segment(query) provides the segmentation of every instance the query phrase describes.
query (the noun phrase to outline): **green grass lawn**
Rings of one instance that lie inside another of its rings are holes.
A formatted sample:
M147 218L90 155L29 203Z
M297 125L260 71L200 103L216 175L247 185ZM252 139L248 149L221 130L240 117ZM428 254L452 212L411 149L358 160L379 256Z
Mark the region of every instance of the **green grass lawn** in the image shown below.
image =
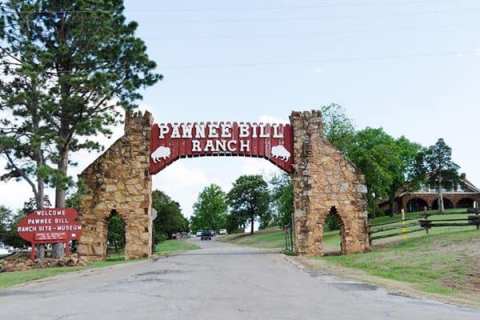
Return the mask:
M346 267L360 269L372 275L413 284L418 289L432 293L450 295L460 291L478 293L480 289L480 271L478 267L480 260L480 232L475 230L463 231L457 230L435 234L384 245L376 248L372 252L345 256L329 256L317 258Z
M112 254L104 260L91 262L85 267L60 267L39 269L35 269L26 271L12 272L6 272L0 273L0 288L5 288L24 283L54 276L64 273L85 270L91 268L97 268L108 267L113 265L137 261L140 260L125 260L123 254ZM189 242L181 240L167 240L157 245L155 249L155 253L161 255L166 255L182 251L198 249L198 246Z
M275 249L281 249L285 248L285 232L276 228L271 229L263 230L257 232L252 235L246 233L240 234L233 234L222 238L221 241L229 242L240 245L250 246L258 248Z
M428 235L423 230L415 233L374 241L372 251L368 253L345 256L329 256L314 258L342 266L363 270L370 274L388 279L406 282L414 285L417 289L431 293L447 295L454 295L458 293L474 293L472 297L477 297L480 290L480 231L476 230L474 226L464 227L443 227L431 229ZM274 248L283 249L285 245L284 231L277 229L261 230L253 235L245 234L237 234L224 237L223 240L231 243L262 248ZM329 231L324 233L324 246L327 253L340 251L340 240L339 231ZM431 220L467 218L467 214L460 214L458 210L450 210L445 214L436 214L429 217ZM399 217L383 217L371 220L370 224L380 224L398 221ZM420 214L409 214L409 218L421 218ZM381 232L380 234L398 232L398 230ZM418 227L409 227L408 230Z
M53 276L63 273L77 271L84 269L84 267L57 267L59 268L54 268L36 269L27 271L11 272L6 272L0 273L0 288L5 288L35 280L37 280Z
M90 263L85 267L77 266L79 267L60 267L39 269L35 269L26 271L10 272L6 272L0 273L0 288L5 288L10 287L15 285L58 275L63 273L72 272L83 270L90 268L98 268L111 266L117 264L124 263L136 260L125 260L123 255L116 254L109 256L106 260L100 261L95 261Z
M184 251L195 250L200 248L199 246L191 242L183 240L166 240L156 245L155 250L155 254L160 255L167 255Z
M272 229L261 230L251 235L247 233L237 234L232 234L224 237L220 240L227 242L260 248L281 249L285 249L285 236L283 231L277 228L270 228ZM404 228L405 232L415 229L421 229L417 232L396 236L374 241L374 244L382 244L415 238L426 237L426 232L417 225ZM324 233L324 245L326 252L334 252L340 250L340 235L338 230L328 231ZM467 218L468 215L458 213L466 211L464 209L446 210L446 214L441 214L435 211L428 212L432 215L428 218L432 220L454 219ZM430 235L449 233L453 232L474 230L475 226L466 226L464 227L450 227L432 228L429 232ZM375 225L389 223L397 223L398 226L402 226L399 214L393 217L387 216L371 219L368 223ZM406 213L406 219L421 219L423 213ZM390 230L377 233L373 236L393 234L399 232L399 228L395 230ZM413 220L406 223L416 222Z

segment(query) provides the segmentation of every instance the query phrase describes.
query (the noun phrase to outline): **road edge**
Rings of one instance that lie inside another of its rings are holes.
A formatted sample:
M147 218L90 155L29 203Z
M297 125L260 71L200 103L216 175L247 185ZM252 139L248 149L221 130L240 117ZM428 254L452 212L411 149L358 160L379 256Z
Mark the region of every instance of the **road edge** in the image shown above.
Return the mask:
M308 257L294 256L290 256L284 255L284 259L304 272L321 271L341 279L366 283L380 287L387 291L389 294L424 300L428 299L437 302L476 310L480 309L480 301L476 301L471 299L456 296L454 297L446 296L425 292L417 289L410 284L371 275L362 270L345 267L319 260L314 260Z

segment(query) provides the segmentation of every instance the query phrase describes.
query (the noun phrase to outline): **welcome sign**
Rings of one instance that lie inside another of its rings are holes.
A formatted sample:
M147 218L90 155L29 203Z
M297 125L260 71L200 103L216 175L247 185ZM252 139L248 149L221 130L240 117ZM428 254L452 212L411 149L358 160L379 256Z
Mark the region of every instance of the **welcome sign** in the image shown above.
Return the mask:
M289 124L279 124L232 122L202 122L198 123L170 123L154 124L152 127L150 167L150 173L155 174L179 158L207 156L240 156L265 158L287 172L293 172L293 130Z

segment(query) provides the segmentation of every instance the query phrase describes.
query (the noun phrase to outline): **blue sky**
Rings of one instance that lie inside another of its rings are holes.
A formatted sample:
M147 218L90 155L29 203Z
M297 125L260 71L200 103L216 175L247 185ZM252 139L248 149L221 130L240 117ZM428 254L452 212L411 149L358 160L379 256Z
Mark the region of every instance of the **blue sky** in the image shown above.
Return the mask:
M343 105L358 128L381 127L394 136L404 135L420 144L431 145L441 136L453 148L455 160L474 183L480 185L478 130L480 91L480 2L472 0L420 0L254 1L250 0L238 1L164 1L126 0L126 16L139 23L138 35L146 42L151 58L158 63L158 71L165 76L164 80L144 92L143 108L152 111L157 122L220 120L231 121L280 120L286 122L291 111L312 109L334 102ZM199 191L208 183L215 182L227 190L238 174L259 172L269 175L279 171L265 160L236 158L232 159L203 158L178 161L154 177L154 185L180 202L186 214L190 214L192 205ZM0 185L0 192L7 194L28 194L26 185ZM96 155L79 154L75 157L80 163L72 172L79 173ZM4 197L3 202L11 207L20 207L22 203L18 197Z

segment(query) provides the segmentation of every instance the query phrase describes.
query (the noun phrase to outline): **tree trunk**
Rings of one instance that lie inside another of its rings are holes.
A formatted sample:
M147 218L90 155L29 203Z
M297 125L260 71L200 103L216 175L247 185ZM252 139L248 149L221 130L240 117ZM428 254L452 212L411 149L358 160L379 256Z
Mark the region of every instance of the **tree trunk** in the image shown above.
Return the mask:
M57 166L57 170L65 177L67 176L68 162L68 150L63 148L57 148L61 150L60 154L60 158ZM56 186L55 201L55 208L65 208L65 196L66 192L63 184L61 184ZM52 257L58 259L63 258L65 254L64 247L63 243L55 243L52 247Z
M442 179L440 176L439 181L438 189L438 193L439 199L438 197L439 205L439 209L441 213L444 213L445 209L444 208L444 202L442 188Z
M37 191L35 195L36 201L36 206L38 210L42 210L44 207L44 202L45 192L44 183L41 177L37 174ZM45 244L41 244L37 246L37 258L41 260L45 258ZM43 163L41 155L41 153L37 159L37 167L44 164Z
M253 236L254 232L254 215L252 215L251 218L251 229L250 234L252 234Z
M36 162L37 170L36 179L37 189L35 193L35 198L36 206L37 210L41 210L44 208L45 192L45 187L43 179L39 173L39 168L43 166L44 164L43 160L42 147L41 145L35 147L34 153L34 157ZM41 260L45 259L45 253L46 249L44 244L37 245L37 258ZM39 118L35 115L32 120L36 132L38 130L39 122Z
M440 189L439 191L439 209L441 213L444 213L445 211L444 204L443 193Z

